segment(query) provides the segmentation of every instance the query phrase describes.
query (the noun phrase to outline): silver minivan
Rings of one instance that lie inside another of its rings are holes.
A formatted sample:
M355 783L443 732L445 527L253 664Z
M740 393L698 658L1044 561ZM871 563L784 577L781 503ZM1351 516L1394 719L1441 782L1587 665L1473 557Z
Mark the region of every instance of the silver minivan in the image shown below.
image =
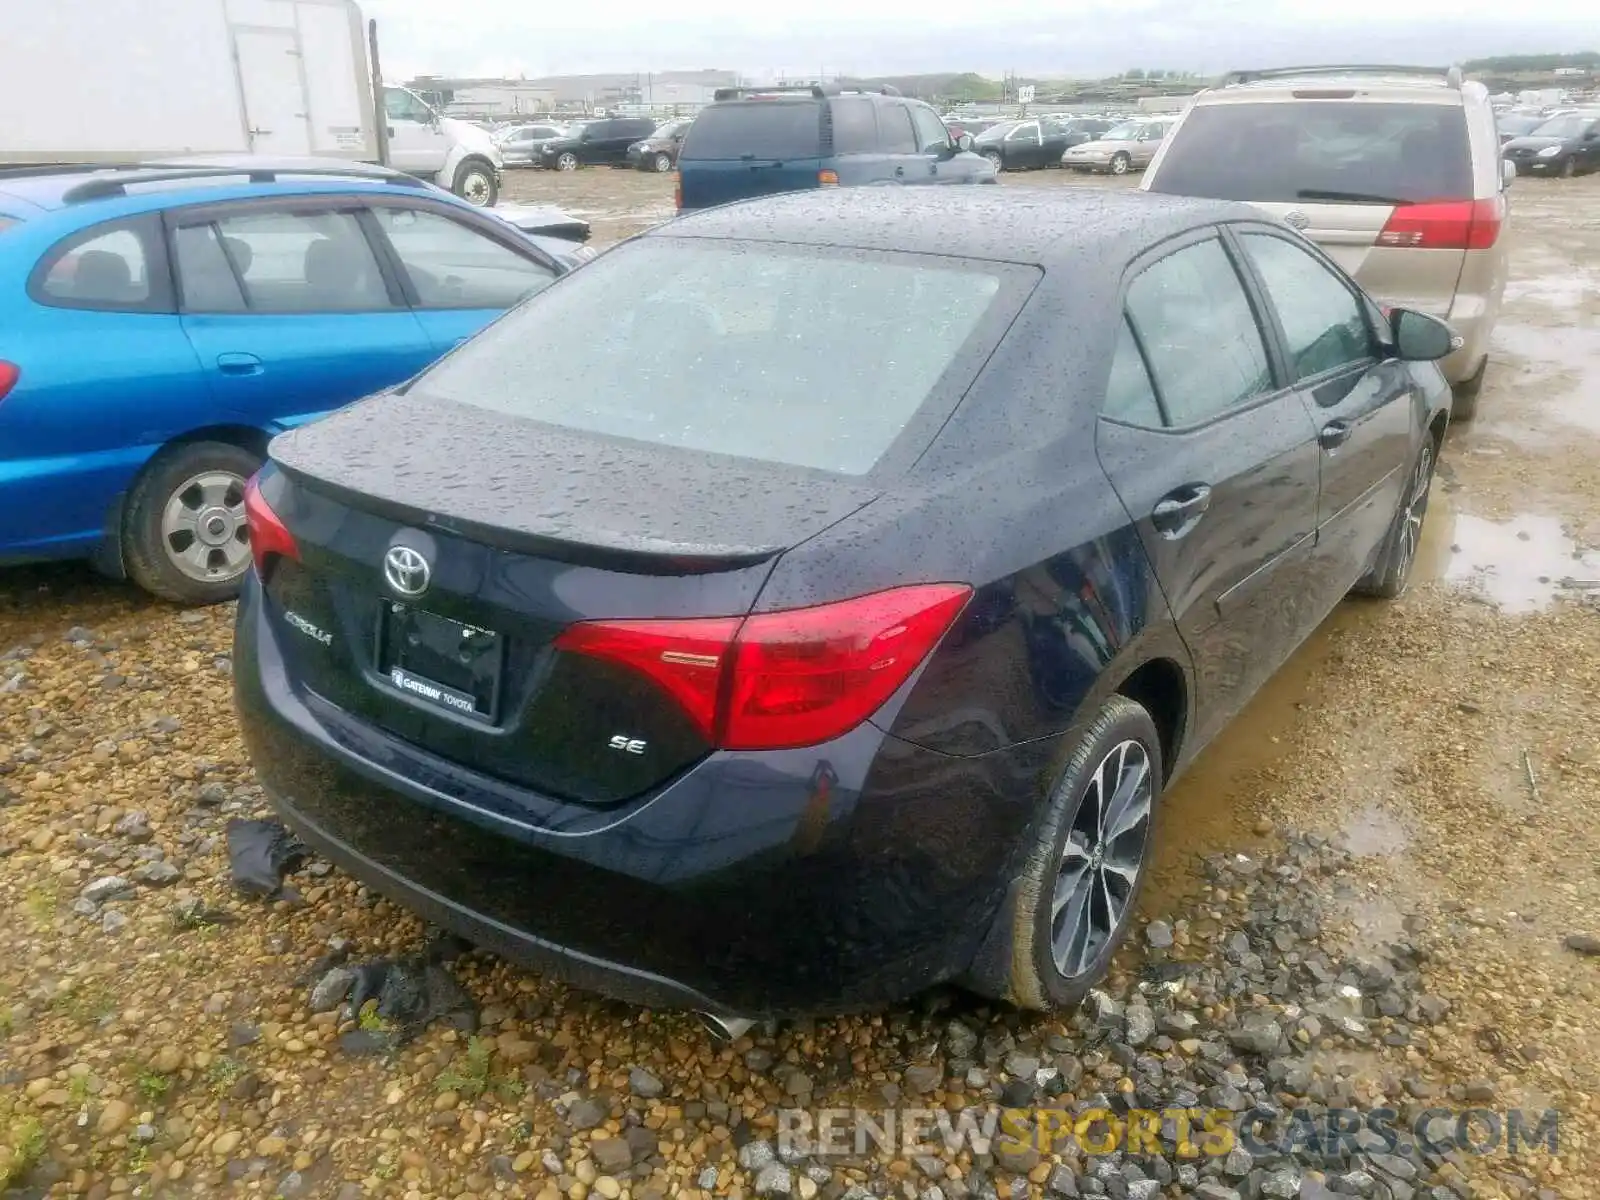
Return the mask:
M1199 92L1169 133L1140 184L1145 190L1252 202L1282 219L1314 241L1381 303L1428 312L1449 322L1460 345L1441 365L1455 390L1454 417L1467 420L1474 414L1508 270L1505 189L1514 173L1503 166L1498 131L1485 87L1462 79L1460 70L1379 66L1288 68L1232 74L1222 86Z

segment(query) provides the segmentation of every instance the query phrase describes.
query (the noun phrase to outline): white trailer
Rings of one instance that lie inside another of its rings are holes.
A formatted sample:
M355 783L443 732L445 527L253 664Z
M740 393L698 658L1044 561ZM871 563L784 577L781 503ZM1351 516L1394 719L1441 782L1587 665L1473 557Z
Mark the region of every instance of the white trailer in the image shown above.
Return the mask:
M8 6L0 31L0 165L124 163L211 154L327 157L369 162L381 160L364 24L356 0L21 0ZM440 183L479 204L494 203L502 160L487 133L438 115L405 89L390 87L383 90L392 166Z

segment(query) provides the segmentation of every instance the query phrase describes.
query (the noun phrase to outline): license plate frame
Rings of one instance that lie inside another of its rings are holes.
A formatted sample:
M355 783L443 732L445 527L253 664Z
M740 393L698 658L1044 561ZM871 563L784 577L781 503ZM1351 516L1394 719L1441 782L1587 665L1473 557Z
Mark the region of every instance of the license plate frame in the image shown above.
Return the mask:
M414 702L463 719L491 725L498 718L504 679L505 639L502 633L413 606L387 601L380 610L375 637L375 671L388 687Z

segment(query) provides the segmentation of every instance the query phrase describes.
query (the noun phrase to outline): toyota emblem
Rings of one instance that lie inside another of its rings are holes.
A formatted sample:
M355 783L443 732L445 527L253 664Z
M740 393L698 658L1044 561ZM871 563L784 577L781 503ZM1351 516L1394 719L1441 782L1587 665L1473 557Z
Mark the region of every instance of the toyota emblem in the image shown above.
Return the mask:
M1311 219L1303 212L1296 209L1287 213L1284 218L1286 223L1297 230L1303 230L1309 226Z
M384 577L389 585L397 594L408 597L420 597L427 589L431 580L431 566L422 553L408 546L398 545L390 548L386 553L383 564Z

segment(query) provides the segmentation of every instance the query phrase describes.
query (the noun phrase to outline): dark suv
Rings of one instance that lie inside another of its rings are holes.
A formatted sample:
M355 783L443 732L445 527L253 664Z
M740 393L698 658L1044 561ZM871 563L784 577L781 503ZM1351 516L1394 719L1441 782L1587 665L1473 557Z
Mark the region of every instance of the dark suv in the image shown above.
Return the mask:
M631 145L627 152L628 163L638 169L662 173L670 171L676 164L682 141L694 119L686 117L669 121L656 128L648 137Z
M547 141L540 148L539 166L571 171L582 165L621 165L627 163L629 145L652 135L656 123L648 118L611 118L593 121L572 131L570 136Z
M890 87L880 92L853 92L814 85L806 88L760 90L718 89L714 102L698 114L680 147L678 207L696 209L765 194L837 186L997 182L995 169L985 158L971 152L971 137L953 138L936 111L926 104L902 97Z

